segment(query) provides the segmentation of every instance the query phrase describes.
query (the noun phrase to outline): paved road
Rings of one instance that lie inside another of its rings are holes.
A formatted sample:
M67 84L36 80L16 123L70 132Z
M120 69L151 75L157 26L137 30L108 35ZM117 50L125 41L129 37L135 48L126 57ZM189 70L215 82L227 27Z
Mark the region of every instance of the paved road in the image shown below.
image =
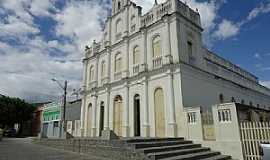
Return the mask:
M23 138L25 139L3 139L3 141L0 141L0 160L104 160L96 157L92 157L88 155L82 155L67 151L60 150L47 147L34 144L31 143L31 139L27 138Z

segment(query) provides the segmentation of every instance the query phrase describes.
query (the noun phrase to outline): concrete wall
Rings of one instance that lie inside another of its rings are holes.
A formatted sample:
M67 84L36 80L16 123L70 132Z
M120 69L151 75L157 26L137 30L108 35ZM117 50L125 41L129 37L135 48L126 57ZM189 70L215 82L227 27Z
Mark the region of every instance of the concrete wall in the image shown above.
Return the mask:
M203 127L202 129L203 123L201 117L201 112L202 112L201 108L186 108L185 110L187 122L187 133L186 137L194 141L195 142L200 143L204 146L210 147L214 150L219 150L223 154L231 155L233 159L243 160L243 153L239 127L236 107L234 103L228 103L224 104L216 105L212 107L213 119L214 123L213 124L215 139L213 140L207 140L204 138ZM195 115L195 120L189 122L188 120L191 114ZM227 119L222 117L222 112L228 113Z

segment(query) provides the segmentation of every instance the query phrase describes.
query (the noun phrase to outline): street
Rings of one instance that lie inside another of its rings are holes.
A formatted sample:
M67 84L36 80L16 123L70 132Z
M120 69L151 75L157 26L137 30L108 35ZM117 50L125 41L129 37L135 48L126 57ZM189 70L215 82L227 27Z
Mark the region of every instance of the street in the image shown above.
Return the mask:
M94 157L87 155L82 155L75 153L67 151L60 150L43 146L37 145L32 143L30 138L20 138L22 139L15 138L9 139L6 138L2 140L4 141L0 141L0 160L75 160L73 159L80 160L104 160L106 159L95 157Z

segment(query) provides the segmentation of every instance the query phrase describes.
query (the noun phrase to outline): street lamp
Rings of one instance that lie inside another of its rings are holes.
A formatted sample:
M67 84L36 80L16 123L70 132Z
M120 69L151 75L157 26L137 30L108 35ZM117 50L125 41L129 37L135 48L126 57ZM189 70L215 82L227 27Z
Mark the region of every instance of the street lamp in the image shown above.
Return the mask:
M63 108L62 121L63 125L62 123L60 129L61 131L62 129L62 125L63 127L63 132L66 133L65 117L66 109L66 103L67 89L67 81L64 82L64 87L57 79L53 78L52 81L56 82L60 87L62 90L63 88L64 94ZM62 135L61 133L62 133L60 130L60 138Z

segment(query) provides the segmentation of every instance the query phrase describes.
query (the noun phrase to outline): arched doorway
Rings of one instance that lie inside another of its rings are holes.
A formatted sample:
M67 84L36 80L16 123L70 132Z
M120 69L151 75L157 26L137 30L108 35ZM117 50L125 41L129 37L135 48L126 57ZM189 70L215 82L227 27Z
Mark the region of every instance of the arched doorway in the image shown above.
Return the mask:
M100 107L100 118L99 125L100 123L99 128L99 135L102 136L102 132L104 129L104 102L101 102Z
M140 125L140 97L137 93L134 97L134 136L141 136Z
M116 135L121 136L122 134L122 121L123 117L122 119L123 111L122 113L123 109L123 107L122 103L123 105L122 97L118 95L118 96L115 97L114 102L114 114L113 129L116 134Z
M156 137L165 137L165 117L164 110L165 112L164 101L164 94L162 89L160 88L159 88L155 90L154 94L154 98L155 114L155 123Z
M87 131L89 137L91 134L92 120L92 104L91 102L88 106L87 121Z

